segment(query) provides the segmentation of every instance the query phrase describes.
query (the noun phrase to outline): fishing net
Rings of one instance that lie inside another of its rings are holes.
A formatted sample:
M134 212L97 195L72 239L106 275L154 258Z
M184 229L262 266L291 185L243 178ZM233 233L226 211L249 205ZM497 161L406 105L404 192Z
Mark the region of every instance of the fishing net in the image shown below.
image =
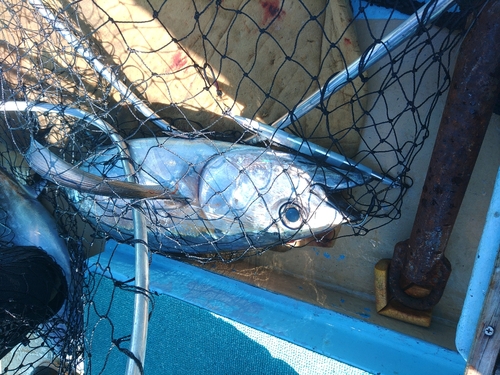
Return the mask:
M124 244L146 243L151 252L192 261L233 261L279 246L302 246L329 241L332 228L315 231L312 212L304 217L299 204L319 199L313 211L329 203L343 229L341 236L362 235L399 218L405 193L413 181L406 175L429 134L429 124L441 115L434 110L448 90L455 51L480 7L466 2L455 4L434 20L428 18L438 10L437 2L395 1L352 2L336 1L144 1L140 0L64 2L50 1L2 1L0 5L1 112L0 162L14 180L36 192L56 221L71 257L72 283L66 308L69 312L22 333L22 343L1 360L2 373L29 373L43 357L55 361L60 372L81 370L82 359L88 373L111 373L108 362L90 351L97 321L110 325L109 352L118 350L125 358L134 356L127 348L129 333L122 336L113 331L114 321L91 302L101 286L100 273L87 273L87 268L106 270L96 256L109 238ZM405 18L421 9L414 28L406 32L396 47L383 38ZM115 280L113 290L151 294ZM49 332L61 326L64 322L64 340L55 345ZM84 184L76 168L102 179ZM139 220L140 216L150 235L134 232ZM292 201L280 206L270 200L283 197ZM191 189L201 196L197 201L184 192ZM353 63L358 67L358 74L344 72ZM318 98L305 109L302 104L314 95ZM381 58L374 59L374 47L379 47ZM359 38L361 29L368 40ZM263 215L247 219L258 211ZM122 186L112 181L129 182Z

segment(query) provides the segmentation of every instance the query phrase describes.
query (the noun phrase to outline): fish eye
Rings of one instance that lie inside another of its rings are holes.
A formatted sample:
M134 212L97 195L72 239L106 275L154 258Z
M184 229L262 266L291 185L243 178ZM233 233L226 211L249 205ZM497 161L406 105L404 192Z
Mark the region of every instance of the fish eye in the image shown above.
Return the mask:
M291 229L299 229L303 222L301 208L296 204L288 202L281 206L279 211L281 220L285 226Z
M290 207L286 210L285 215L287 221L292 222L297 222L300 218L300 214L299 210L295 207Z

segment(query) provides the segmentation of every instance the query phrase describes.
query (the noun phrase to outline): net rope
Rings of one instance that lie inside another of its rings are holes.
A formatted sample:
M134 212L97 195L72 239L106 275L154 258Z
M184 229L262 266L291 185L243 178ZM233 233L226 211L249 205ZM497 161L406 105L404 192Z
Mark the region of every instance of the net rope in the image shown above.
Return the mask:
M98 254L110 238L121 244L145 243L151 253L197 262L231 262L281 246L304 246L327 240L334 226L343 226L339 237L363 235L400 218L403 200L413 181L407 174L429 135L429 124L440 117L435 107L447 94L457 48L480 7L465 1L455 5L434 21L420 27L398 47L386 51L383 58L365 71L371 47L376 45L408 15L414 14L424 3L400 0L360 2L326 1L150 1L0 1L0 67L2 114L0 129L0 160L2 169L17 184L33 191L53 218L71 259L71 280L65 311L39 324L31 323L19 344L1 359L2 374L28 374L40 363L29 354L50 359L60 373L81 373L81 361L85 361L85 373L108 374L110 353L116 350L140 363L129 350L130 333L121 334L109 312L114 302L113 293L144 294L150 302L150 314L154 313L155 294L114 278L107 264L100 264ZM349 77L342 88L327 97L325 86L359 57L360 77ZM15 230L6 224L10 207L0 207L0 243L5 250L13 246ZM255 123L266 129L287 114L291 123L281 131L287 142L255 132ZM109 349L98 361L92 337L102 324L109 328ZM92 301L106 277L114 281L108 309L99 309ZM148 229L147 238L134 238L132 210L140 211ZM318 90L322 100L299 119L296 114L301 103ZM375 29L373 11L384 9L385 17ZM98 178L85 185L79 172L84 171ZM334 165L315 150L331 154ZM358 30L369 36L369 40L359 40ZM426 10L432 13L432 0Z

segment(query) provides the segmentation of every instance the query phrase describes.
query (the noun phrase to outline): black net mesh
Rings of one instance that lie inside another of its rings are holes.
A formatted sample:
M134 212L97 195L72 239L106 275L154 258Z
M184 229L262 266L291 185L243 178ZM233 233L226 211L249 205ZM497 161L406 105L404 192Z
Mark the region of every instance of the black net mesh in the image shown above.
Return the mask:
M232 261L282 245L299 246L327 240L338 224L350 229L346 235L360 235L400 218L402 201L412 182L406 175L428 135L429 122L441 115L433 110L450 85L453 55L479 8L466 3L455 4L430 23L428 17L437 11L437 2L422 3L402 0L384 2L302 1L113 1L43 2L36 0L11 2L2 0L0 7L0 41L2 112L0 160L9 177L36 193L55 222L67 248L71 264L71 281L66 311L23 333L23 344L2 359L2 371L13 374L29 373L37 363L27 354L41 349L40 357L51 351L63 374L84 359L89 373L107 373L107 361L92 362L92 336L96 326L88 316L96 316L113 326L113 320L91 304L103 277L86 271L89 265L106 270L94 256L109 238L128 245L146 241L150 251L194 261ZM424 10L396 48L381 40L399 24L400 13L412 15L422 6ZM111 329L109 347L121 350L125 362L128 336L117 336ZM382 33L372 31L370 11L385 9ZM2 238L17 231L4 221L0 226ZM129 283L116 282L113 288L138 293ZM373 62L373 47L383 47L379 62ZM344 72L355 61L360 76ZM142 219L148 235L134 232ZM49 332L63 330L63 340L55 340ZM371 115L374 107L383 108L384 117ZM358 40L358 29L363 29L370 40ZM303 103L316 94L317 99L304 109ZM16 245L13 240L1 240L5 248ZM44 248L43 240L34 245Z

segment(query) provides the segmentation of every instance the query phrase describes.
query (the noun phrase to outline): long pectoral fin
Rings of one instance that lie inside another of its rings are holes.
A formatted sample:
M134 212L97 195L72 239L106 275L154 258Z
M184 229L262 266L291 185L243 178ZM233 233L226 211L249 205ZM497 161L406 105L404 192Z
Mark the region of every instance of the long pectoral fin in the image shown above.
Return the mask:
M186 200L186 198L160 185L143 185L131 182L109 179L98 176L80 169L65 161L37 142L32 140L31 144L25 155L27 162L34 171L41 175L41 177L64 187L74 189L80 192L98 195L116 197L124 199L161 199Z

